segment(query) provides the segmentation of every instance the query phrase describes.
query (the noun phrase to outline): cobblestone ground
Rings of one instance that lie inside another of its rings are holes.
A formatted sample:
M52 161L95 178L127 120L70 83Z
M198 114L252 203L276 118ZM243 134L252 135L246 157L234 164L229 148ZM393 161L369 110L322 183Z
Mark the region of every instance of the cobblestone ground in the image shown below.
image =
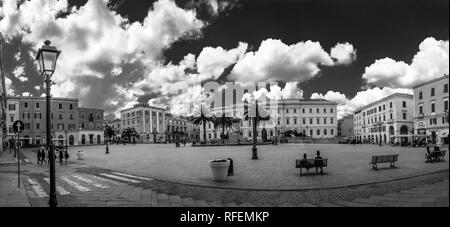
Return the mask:
M259 161L251 160L251 147L247 146L237 147L184 147L176 148L172 145L160 144L143 145L110 146L110 154L105 156L105 146L73 148L70 156L76 158L76 150L86 150L86 160L78 162L92 166L116 170L162 180L197 185L219 187L233 189L271 189L275 190L290 189L294 190L343 186L384 181L431 173L436 171L449 169L449 163L445 162L429 164L425 162L424 155L427 151L423 148L403 148L386 146L362 145L355 146L351 145L327 144L318 145L312 144L285 144L277 146L258 146ZM295 168L295 160L300 158L305 152L313 159L317 150L321 151L322 156L328 158L328 167L324 169L325 175L312 175L300 177L299 170ZM235 175L225 183L219 183L211 180L211 172L208 161L221 158L232 158L234 162L234 169ZM381 171L373 171L370 163L372 155L382 155L385 154L399 154L398 168L390 169L388 164L379 165ZM448 151L445 159L448 160Z
M373 207L386 207L390 206L401 207L449 207L449 191L448 172L445 179L438 180L433 183L426 183L419 186L379 195L375 191L368 197L359 197L347 200L343 198L326 200L321 198L319 202L297 200L282 203L278 201L263 200L256 195L251 196L248 202L203 198L199 196L190 197L179 194L170 193L170 190L161 190L161 183L149 178L114 171L98 169L65 167L59 167L57 177L57 188L58 206L63 207L277 207ZM49 183L48 175L44 168L37 169L33 166L24 171L22 178L22 189L16 189L17 176L11 171L0 170L0 180L2 184L0 206L23 206L44 207L48 205ZM318 192L322 198L335 194L333 190ZM295 197L296 193L300 195L304 192L281 192L282 193L289 193ZM241 191L234 191L233 194L240 193L244 196L249 192ZM220 189L219 193L227 195L228 191ZM214 189L202 188L203 192ZM401 180L398 184L402 184Z
M120 168L116 169L99 168L85 163L71 162L69 166L61 166L57 163L57 188L58 206L63 207L205 207L351 207L383 207L394 206L423 207L449 207L449 195L448 168L434 173L412 178L361 186L355 186L332 189L285 191L233 190L200 186L194 186L158 180L145 175L124 171ZM48 166L42 166L36 165L36 160L32 152L25 152L24 163L22 169L22 183L21 188L17 188L17 180L16 165L0 166L0 206L24 206L43 207L47 206L49 197L49 183ZM323 181L317 177L306 177L310 181ZM379 171L378 174L386 173L390 170ZM304 179L297 176L296 179Z

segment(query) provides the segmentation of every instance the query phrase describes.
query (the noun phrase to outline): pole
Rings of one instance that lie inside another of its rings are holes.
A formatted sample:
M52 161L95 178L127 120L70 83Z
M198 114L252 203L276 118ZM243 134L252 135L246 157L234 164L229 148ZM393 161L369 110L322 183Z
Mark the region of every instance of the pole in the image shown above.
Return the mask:
M20 134L18 131L17 135L18 139L17 151L18 167L18 188L20 188L20 141L19 143L20 139Z
M51 91L51 80L49 75L47 73L45 82L46 84L46 126L47 146L49 147L49 151L50 173L50 194L49 203L50 207L56 207L57 205L56 190L56 184L55 179L56 181L55 172L55 157L54 150L51 138Z

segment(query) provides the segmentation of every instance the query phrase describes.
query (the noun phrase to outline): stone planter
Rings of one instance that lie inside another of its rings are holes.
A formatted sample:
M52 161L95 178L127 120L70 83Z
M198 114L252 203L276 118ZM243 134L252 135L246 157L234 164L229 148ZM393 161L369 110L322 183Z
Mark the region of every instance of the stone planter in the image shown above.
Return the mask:
M213 176L214 181L221 182L227 181L228 171L230 165L230 161L228 160L212 160L210 161L209 162L210 166Z
M78 151L77 156L78 160L84 160L85 158L85 151Z

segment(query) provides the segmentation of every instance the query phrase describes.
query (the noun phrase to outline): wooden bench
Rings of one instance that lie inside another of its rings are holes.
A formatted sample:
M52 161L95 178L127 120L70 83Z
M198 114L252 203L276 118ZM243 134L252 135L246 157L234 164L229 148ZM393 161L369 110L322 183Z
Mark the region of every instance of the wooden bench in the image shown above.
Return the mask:
M323 174L323 168L326 167L327 167L328 159L326 158L322 158L324 159L317 159L319 160L314 159L310 159L304 160L302 159L296 160L296 168L299 168L300 170L300 176L303 176L302 169L305 168L309 174L309 169L314 168L316 168L316 174L318 170L319 167L321 170L321 174Z
M426 154L425 157L427 160L427 162L434 162L445 161L445 156L447 152L448 151L444 150L442 151L434 151L429 154L430 155Z
M390 167L392 168L396 168L395 164L398 160L399 155L397 154L395 155L386 155L374 156L372 157L372 161L368 164L372 164L374 170L378 170L378 164L385 163L390 163Z

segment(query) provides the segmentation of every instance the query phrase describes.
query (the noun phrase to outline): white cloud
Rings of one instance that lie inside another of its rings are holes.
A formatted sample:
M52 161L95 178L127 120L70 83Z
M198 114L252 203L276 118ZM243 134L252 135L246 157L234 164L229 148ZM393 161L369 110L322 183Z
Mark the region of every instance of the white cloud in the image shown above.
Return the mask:
M306 41L291 45L287 45L279 40L269 39L262 42L258 50L254 52L248 52L235 66L229 78L238 81L246 82L253 81L295 81L300 82L311 79L321 71L320 66L331 66L335 65L331 57L322 47L319 42Z
M413 57L411 64L400 61L396 61L390 58L385 58L380 60L376 60L375 63L366 68L363 77L370 84L374 84L380 86L386 86L394 88L411 88L421 83L450 74L449 73L449 41L437 40L431 37L426 39L420 44L418 53Z
M107 6L108 0L90 0L83 6L78 9L68 7L67 0L33 0L27 1L5 0L0 10L0 33L10 38L17 35L22 36L24 42L32 44L34 50L42 46L44 40L50 39L53 45L62 51L54 78L56 84L52 89L54 96L69 97L78 96L81 104L92 99L98 99L98 94L92 90L100 90L107 86L117 95L123 95L119 99L128 101L129 97L124 94L128 91L127 86L121 86L120 92L115 90L115 85L108 76L121 74L123 70L119 65L141 61L147 74L160 64L162 52L170 47L172 43L178 40L188 38L196 38L201 36L201 30L206 24L197 18L195 10L186 10L178 7L173 0L160 0L155 2L142 23L138 22L132 23ZM105 80L105 83L98 83L102 88L97 87L93 83L86 86L79 86L86 83L86 77L96 77L101 80ZM69 14L65 17L55 19L60 12L67 12ZM103 97L105 103L97 103L101 106L107 106L112 103L106 101L107 97ZM113 108L121 108L120 105Z
M325 95L317 93L315 93L311 95L311 99L321 99L330 101L335 102L341 105L344 104L346 104L347 100L347 99L346 95L339 92L329 91L325 94Z
M347 42L343 44L339 43L334 47L331 49L330 56L334 59L336 60L336 64L350 65L353 61L355 61L357 56L356 54L356 50L353 46L353 45Z
M12 80L7 77L5 77L5 87L7 96L15 96L15 92L12 86Z
M248 48L248 44L240 42L238 47L230 50L225 50L221 47L211 48L213 47L204 47L197 60L197 65L198 71L202 79L202 80L211 79L216 79L223 73L225 68L239 61L244 55Z
M123 70L122 67L118 66L114 67L111 71L111 75L116 76L120 76L118 75L122 74Z
M339 92L330 91L325 94L314 93L311 97L311 99L323 99L331 101L338 103L338 114L338 119L340 119L347 115L352 114L358 109L396 93L411 94L413 93L411 89L395 89L386 87L382 88L375 87L367 90L358 92L354 97L350 99L346 97L346 95Z

